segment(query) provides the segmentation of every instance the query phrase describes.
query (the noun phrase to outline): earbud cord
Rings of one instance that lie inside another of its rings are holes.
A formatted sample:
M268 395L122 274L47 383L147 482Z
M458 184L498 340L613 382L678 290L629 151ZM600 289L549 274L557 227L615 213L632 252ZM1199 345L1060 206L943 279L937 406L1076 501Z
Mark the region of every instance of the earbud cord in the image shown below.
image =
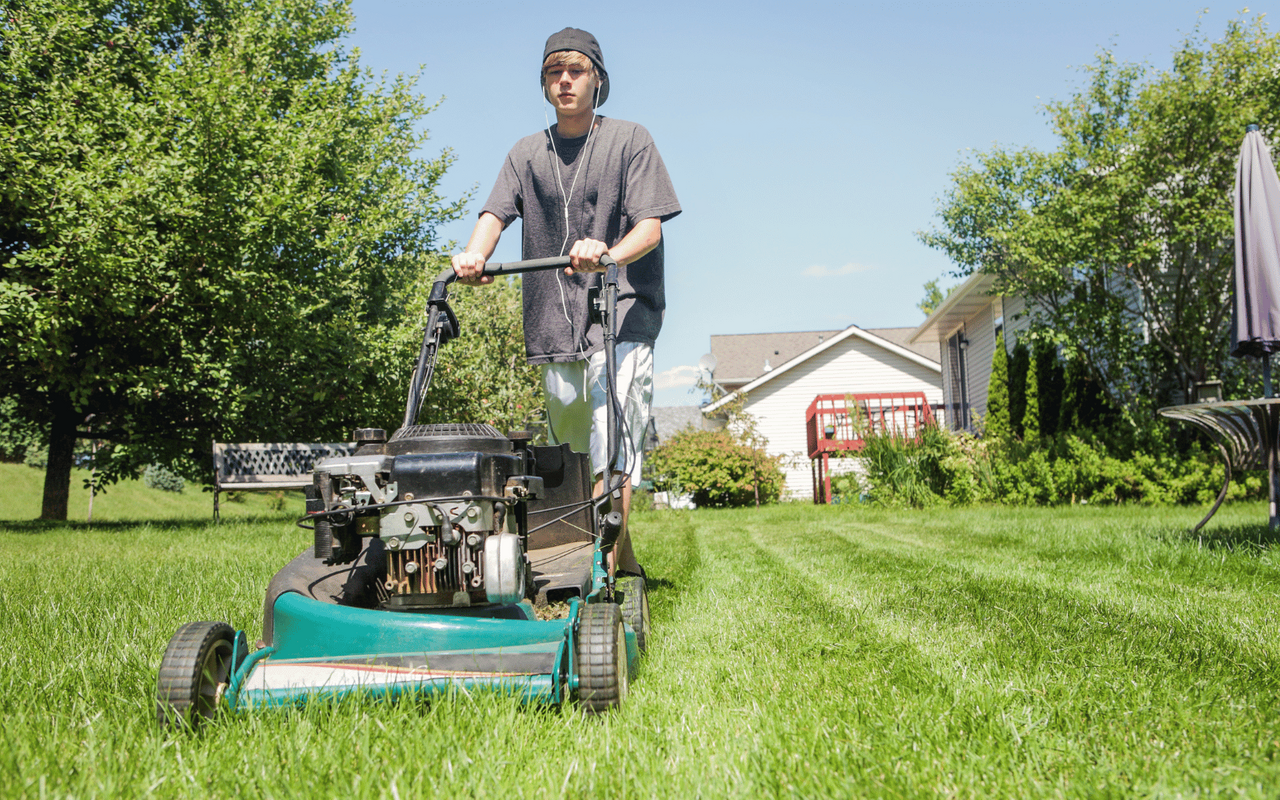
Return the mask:
M596 125L599 91L598 87L593 96L592 118L588 133L588 141L583 144L584 153L580 154L573 178L568 193L564 188L560 166L560 160L545 105L543 107L547 131L553 150L553 168L555 172L558 187L562 196L565 233L560 252L563 257L571 234L569 220L569 204L583 167L594 153L595 138L594 133ZM562 312L570 328L580 360L587 361L586 356L572 320L567 311L567 299L561 271L557 270L555 274L562 304ZM620 421L629 451L631 442L630 421L624 418ZM589 399L588 372L584 367L582 393L584 401ZM633 456L628 455L625 463L629 463ZM608 394L608 381L606 377L605 390ZM543 97L546 98L546 90L544 86Z
M583 167L593 154L595 141L594 132L596 126L599 91L599 86L593 94L592 119L580 156L568 192L564 189L560 167L560 160L549 120L543 104L544 120L547 124L547 131L553 150L553 167L563 202L563 211L565 235L559 255L564 256L571 235L569 217L569 204ZM561 271L555 271L562 307L562 313L568 323L580 360L587 360L582 345L581 338L577 334L576 327L567 310L567 298ZM584 400L589 396L585 369L582 396ZM543 97L547 96L547 90L544 86Z

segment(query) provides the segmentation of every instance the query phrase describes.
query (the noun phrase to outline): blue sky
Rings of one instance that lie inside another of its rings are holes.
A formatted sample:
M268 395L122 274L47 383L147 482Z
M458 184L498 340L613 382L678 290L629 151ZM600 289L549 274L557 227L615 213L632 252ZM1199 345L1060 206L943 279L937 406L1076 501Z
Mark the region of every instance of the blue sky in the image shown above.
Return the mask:
M600 40L612 85L603 114L644 124L654 136L673 179L684 213L665 225L668 313L655 351L656 405L696 404L701 396L690 392L695 366L713 334L918 325L924 283L949 271L947 259L919 243L914 233L931 226L950 173L969 153L1000 145L1054 146L1043 103L1068 97L1085 79L1080 69L1106 47L1120 59L1167 69L1174 47L1196 29L1216 40L1242 5L1182 0L1149 1L865 3L787 2L599 4L568 12L562 4L494 2L453 4L354 0L357 30L346 45L361 49L361 62L376 72L420 73L419 91L441 105L426 118L429 155L449 147L457 158L441 186L450 198L475 191L467 219L439 231L462 244L511 144L555 119L538 91L537 76L545 38L566 25L588 29ZM495 260L519 259L519 234L512 226L499 245ZM1247 17L1268 11L1267 4L1250 7Z

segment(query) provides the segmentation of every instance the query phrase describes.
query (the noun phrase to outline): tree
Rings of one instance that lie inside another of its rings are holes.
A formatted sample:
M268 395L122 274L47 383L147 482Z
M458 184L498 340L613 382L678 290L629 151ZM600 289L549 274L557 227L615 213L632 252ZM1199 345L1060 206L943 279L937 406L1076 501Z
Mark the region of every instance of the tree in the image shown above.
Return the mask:
M925 295L916 306L928 317L933 314L942 303L955 289L955 284L944 291L940 288L938 279L933 279L924 284Z
M924 284L925 295L917 305L927 318L938 308L945 298L940 288L938 279L933 279Z
M1058 428L1058 432L1096 432L1099 428L1109 425L1114 421L1111 407L1105 394L1083 360L1078 358L1068 361L1065 370L1064 383Z
M1024 435L1025 419L1028 403L1028 374L1030 370L1030 356L1025 341L1019 340L1013 349L1012 354L1008 361L1008 387L1010 430L1013 435L1020 438Z
M422 412L423 421L490 423L503 432L528 429L544 422L541 373L538 368L526 364L522 322L521 282L517 279L504 279L483 287L452 285L450 303L460 320L461 338L441 348L432 388L425 399ZM421 339L421 320L415 320L409 327L409 337L416 348Z
M984 424L985 435L993 441L1002 442L1008 441L1012 435L1009 402L1009 371L1008 358L1004 342L1003 330L997 334L992 362Z
M649 468L657 490L691 494L697 507L740 507L755 504L777 502L786 478L780 466L781 457L767 455L762 448L751 446L728 428L714 431L705 431L688 428L677 433L649 456Z
M1024 408L1022 418L1022 433L1023 441L1033 445L1041 439L1041 410L1039 372L1038 364L1033 351L1025 369ZM1018 347L1025 349L1023 343L1019 342Z
M1056 350L1051 344L1037 340L1034 349L1034 369L1039 410L1039 434L1046 437L1052 437L1057 433L1060 416L1061 402L1065 387L1065 378L1064 371Z
M152 461L165 463L207 452L209 440L345 439L353 425L398 421L410 357L396 332L421 299L416 294L438 223L461 213L461 203L444 202L436 187L452 156L423 159L414 154L426 138L414 130L429 109L404 77L376 84L339 42L353 22L348 3L313 0L183 0L153 4L114 0L33 0L8 6L0 21L0 173L0 397L14 398L23 417L45 424L50 447L42 517L64 520L73 446L83 419L93 413L95 435L110 441L98 465L107 482Z
M1258 122L1270 136L1280 131L1280 37L1270 34L1260 18L1251 23L1231 21L1222 40L1210 41L1195 31L1175 50L1172 70L1157 73L1115 60L1105 50L1088 70L1088 84L1068 100L1047 106L1059 143L1054 151L996 148L959 167L939 208L940 227L921 235L922 241L950 255L960 277L978 270L997 276L997 292L1027 297L1037 311L1036 330L1089 372L1110 401L1135 424L1149 417L1162 385L1177 386L1215 374L1235 377L1242 369L1226 357L1232 258L1231 192L1238 149L1247 123Z

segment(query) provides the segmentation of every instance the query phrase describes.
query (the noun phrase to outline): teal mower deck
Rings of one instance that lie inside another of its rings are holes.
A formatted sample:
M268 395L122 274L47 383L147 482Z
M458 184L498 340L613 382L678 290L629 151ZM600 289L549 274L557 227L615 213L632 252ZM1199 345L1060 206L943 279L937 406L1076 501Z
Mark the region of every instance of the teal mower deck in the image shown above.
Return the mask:
M588 714L614 709L624 701L650 631L644 575L608 574L608 557L621 532L622 517L611 505L624 477L594 496L590 458L563 445L536 445L524 431L505 435L484 424L416 424L440 347L459 335L459 324L447 301L452 269L437 277L427 307L427 323L401 427L389 436L377 428L357 429L355 454L318 462L307 495L307 516L298 523L313 530L313 544L276 573L266 589L262 639L251 649L246 632L224 622L203 621L184 624L172 638L158 668L157 715L163 725L191 727L221 711L271 708L354 694L380 698L484 689L552 705L574 700ZM613 375L617 268L607 257L602 289L594 311L595 323L603 326L608 373ZM485 274L500 275L566 267L567 258L487 265ZM620 410L615 402L608 415L609 475L617 462Z

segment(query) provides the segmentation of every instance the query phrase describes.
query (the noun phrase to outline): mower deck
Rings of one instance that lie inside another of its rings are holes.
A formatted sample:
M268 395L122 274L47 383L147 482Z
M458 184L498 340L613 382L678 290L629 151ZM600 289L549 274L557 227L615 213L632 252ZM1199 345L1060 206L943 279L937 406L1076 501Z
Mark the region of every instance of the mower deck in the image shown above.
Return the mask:
M247 658L229 685L227 698L232 709L289 705L320 696L338 697L352 693L393 696L404 691L429 694L457 689L494 688L534 702L562 702L576 675L572 662L574 623L583 598L591 595L598 552L591 542L571 542L530 551L539 603L569 600L567 618L539 621L530 602L427 612L393 612L344 604L368 602L372 590L365 585L379 556L376 544L352 566L324 566L307 550L279 572L268 591L267 626L270 644ZM640 656L635 632L628 626L625 633L629 674Z
M560 701L561 691L557 677L566 671L570 631L565 620L537 621L528 603L492 609L507 618L461 616L439 613L398 613L338 606L287 592L275 602L276 644L257 663L247 665L241 691L231 699L235 707L276 706L320 695L339 696L355 691L382 695L408 689L420 692L487 686L501 687L530 700Z

